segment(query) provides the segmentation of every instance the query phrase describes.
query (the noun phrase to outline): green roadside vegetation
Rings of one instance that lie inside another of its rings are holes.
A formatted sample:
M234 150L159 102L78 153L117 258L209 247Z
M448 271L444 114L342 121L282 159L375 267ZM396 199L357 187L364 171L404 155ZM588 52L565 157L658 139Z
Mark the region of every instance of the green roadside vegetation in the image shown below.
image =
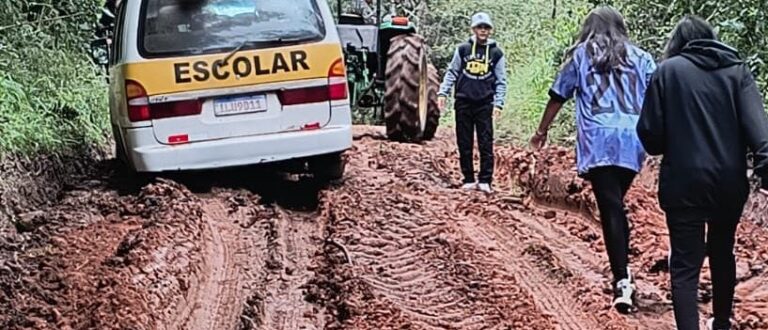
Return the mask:
M749 61L765 92L768 85L768 73L765 62L768 58L768 2L761 0L729 1L701 0L538 0L522 1L500 0L400 0L402 11L411 14L432 47L434 63L444 70L456 45L469 37L468 20L473 13L480 10L492 13L496 27L495 37L508 55L509 87L506 108L497 125L497 135L501 141L521 144L534 131L547 100L547 91L561 63L563 51L570 45L582 19L594 5L606 3L616 6L626 16L633 39L657 56L661 54L667 34L684 13L695 13L711 20L719 29L723 39L741 50L744 57ZM60 152L66 150L105 143L109 137L106 82L102 69L94 65L89 56L89 48L103 0L38 0L33 1L0 1L0 155L10 153L23 154ZM569 105L558 118L551 134L552 143L571 144L574 134L573 106ZM450 112L443 119L444 125L452 125L454 115Z

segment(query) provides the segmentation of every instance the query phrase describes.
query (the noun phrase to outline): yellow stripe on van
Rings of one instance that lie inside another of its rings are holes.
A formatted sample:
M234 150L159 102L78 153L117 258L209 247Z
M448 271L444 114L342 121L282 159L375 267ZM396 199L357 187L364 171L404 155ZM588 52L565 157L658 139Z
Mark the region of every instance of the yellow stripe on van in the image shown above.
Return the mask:
M335 43L330 44L320 44L302 45L269 49L238 52L225 63L223 61L228 54L222 54L168 58L136 63L123 64L118 68L123 72L125 79L136 81L144 87L148 95L155 95L209 89L246 86L250 85L328 77L329 70L335 61L342 57L340 46Z

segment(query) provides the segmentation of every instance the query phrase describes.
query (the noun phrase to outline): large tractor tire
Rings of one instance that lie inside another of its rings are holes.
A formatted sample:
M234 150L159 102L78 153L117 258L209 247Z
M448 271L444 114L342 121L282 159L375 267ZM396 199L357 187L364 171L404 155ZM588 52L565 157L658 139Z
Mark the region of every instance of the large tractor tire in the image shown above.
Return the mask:
M407 34L394 37L391 42L387 56L386 79L384 100L387 135L390 140L405 142L418 142L430 139L434 136L439 120L440 113L437 104L437 71L429 64L427 54L427 46L422 36L414 34Z
M441 114L438 103L438 95L440 83L439 75L437 69L432 64L428 64L428 101L429 99L426 125L423 134L423 140L430 140L434 138L439 124Z

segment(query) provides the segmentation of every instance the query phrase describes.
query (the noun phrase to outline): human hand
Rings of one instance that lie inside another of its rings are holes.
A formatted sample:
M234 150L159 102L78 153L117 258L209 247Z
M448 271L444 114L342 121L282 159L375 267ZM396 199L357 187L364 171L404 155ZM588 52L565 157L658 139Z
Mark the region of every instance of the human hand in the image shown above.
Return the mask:
M438 107L441 113L443 113L445 112L446 102L446 97L441 95L439 96L438 97Z
M501 118L502 113L502 109L499 107L494 107L493 115L493 119L497 121L498 120Z
M533 150L538 150L542 148L546 144L547 138L547 132L542 132L537 130L537 131L532 138L531 138L529 143L531 148L535 149Z
M768 197L768 189L761 189L759 190L761 194Z

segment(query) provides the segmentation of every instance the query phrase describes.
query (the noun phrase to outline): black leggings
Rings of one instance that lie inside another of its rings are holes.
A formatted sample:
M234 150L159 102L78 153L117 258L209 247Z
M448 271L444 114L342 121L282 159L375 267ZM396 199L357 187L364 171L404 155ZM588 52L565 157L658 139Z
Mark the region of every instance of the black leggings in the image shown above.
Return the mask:
M700 272L705 256L709 256L713 293L714 329L729 329L736 281L736 266L734 253L735 235L743 208L719 209L715 211L699 209L688 209L667 211L667 223L669 228L671 245L670 268L672 284L672 296L676 321L678 330L699 330L699 312L697 302Z
M627 269L629 261L628 255L629 251L629 238L630 230L625 208L624 199L636 175L634 171L625 168L614 166L606 166L591 169L586 178L591 181L592 187L596 198L603 230L603 235L609 260L615 283L620 280L628 277Z

